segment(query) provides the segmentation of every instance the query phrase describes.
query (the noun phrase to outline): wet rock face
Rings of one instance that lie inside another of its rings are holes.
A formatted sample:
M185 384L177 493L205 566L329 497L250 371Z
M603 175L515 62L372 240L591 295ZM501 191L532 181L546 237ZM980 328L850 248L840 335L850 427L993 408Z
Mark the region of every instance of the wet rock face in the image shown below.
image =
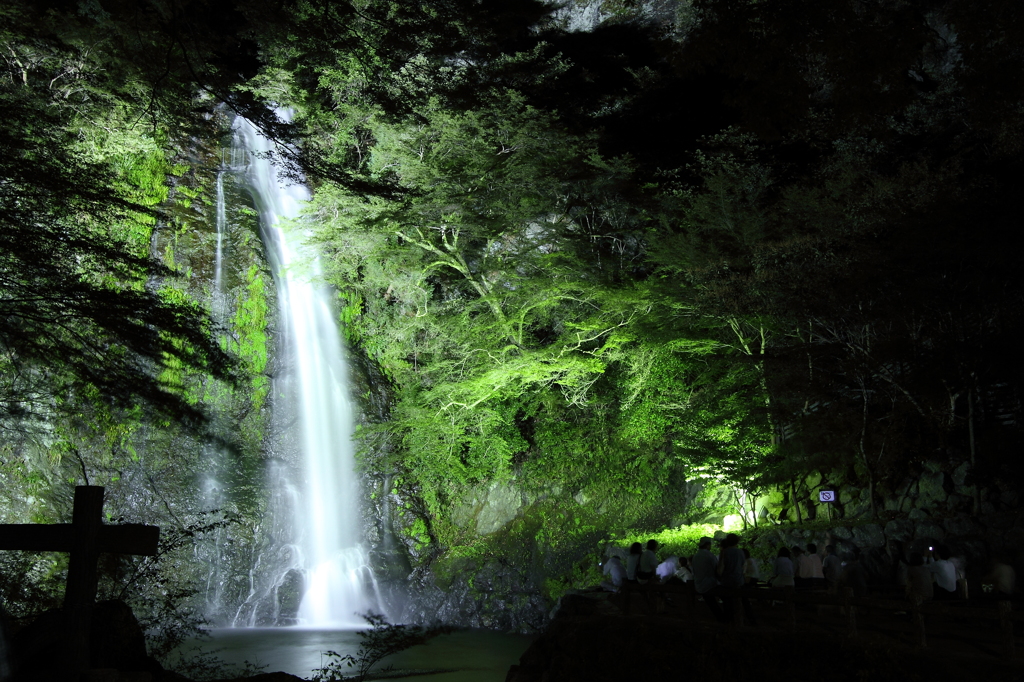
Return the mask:
M401 616L404 620L423 623L440 622L467 627L499 630L504 632L531 633L541 630L545 626L547 609L545 601L530 576L521 570L494 560L477 569L468 564L466 572L454 574L446 585L439 585L435 574L428 569L416 569L410 577L415 596Z
M287 572L277 590L277 599L278 623L283 625L296 624L298 611L305 588L305 580L301 571L294 569Z
M430 624L439 622L460 627L492 629L508 632L533 633L544 627L547 605L541 594L542 583L532 565L533 557L529 550L502 560L465 558L441 563L437 561L438 548L421 513L413 502L382 490L388 482L383 477L375 482L377 492L370 501L372 534L376 541L370 551L376 577L392 618L399 622ZM511 504L503 513L508 515Z
M452 520L456 526L475 530L478 535L487 535L500 529L515 518L523 507L523 496L514 486L495 482L487 486L483 486L466 497L462 504L454 510Z

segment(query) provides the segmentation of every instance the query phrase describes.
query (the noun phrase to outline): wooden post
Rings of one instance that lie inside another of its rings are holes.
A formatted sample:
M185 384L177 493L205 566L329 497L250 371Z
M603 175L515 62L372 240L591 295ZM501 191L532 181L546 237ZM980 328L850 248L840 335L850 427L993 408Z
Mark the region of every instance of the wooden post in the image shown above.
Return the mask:
M998 603L1000 622L1000 627L1003 631L1005 640L1005 652L1007 657L1011 659L1015 657L1015 648L1013 626L1010 616L1012 609L1012 603L1008 600L1000 600Z
M89 669L89 642L91 618L98 582L97 569L99 537L102 520L104 488L96 486L79 486L75 489L72 521L73 533L64 603L64 610L66 615L71 656L69 662L76 676Z

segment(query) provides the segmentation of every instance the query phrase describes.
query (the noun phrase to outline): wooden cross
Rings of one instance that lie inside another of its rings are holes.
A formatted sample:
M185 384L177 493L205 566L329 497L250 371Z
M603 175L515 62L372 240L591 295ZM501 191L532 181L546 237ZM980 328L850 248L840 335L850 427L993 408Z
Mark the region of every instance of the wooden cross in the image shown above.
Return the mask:
M47 525L33 524L0 524L0 550L54 551L70 553L69 567L63 607L73 656L71 661L73 680L86 671L89 664L89 630L98 581L97 570L98 555L103 552L153 556L157 551L160 528L141 524L103 525L102 518L104 488L97 486L77 486L75 490L72 523Z

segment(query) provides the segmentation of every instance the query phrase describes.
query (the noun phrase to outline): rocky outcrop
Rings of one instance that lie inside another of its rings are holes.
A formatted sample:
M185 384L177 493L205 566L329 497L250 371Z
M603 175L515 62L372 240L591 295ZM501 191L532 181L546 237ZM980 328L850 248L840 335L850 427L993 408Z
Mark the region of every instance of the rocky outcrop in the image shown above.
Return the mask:
M875 509L881 516L891 518L908 516L918 522L926 516L950 516L973 513L976 493L968 463L930 461L924 463L917 474L876 490ZM832 519L861 519L871 516L872 508L868 490L856 480L851 480L841 472L811 473L794 483L792 487L785 486L767 491L753 500L759 518L773 522ZM1012 487L997 482L988 488L981 488L977 493L980 514L1015 508L1019 502L1019 492ZM829 489L837 494L832 504L820 503L819 493Z
M814 542L820 549L832 543L840 554L858 552L869 573L877 581L883 582L892 579L897 561L913 552L923 552L929 547L941 543L947 545L970 578L978 576L993 553L1012 559L1018 557L1024 561L1024 512L1002 511L975 517L963 513L939 517L923 513L880 521L856 520L846 525L837 525L812 530L789 525L772 527L766 532L760 532L751 546L754 553L763 557L773 557L779 547L805 546Z
M375 565L384 567L385 581L407 598L394 601L404 620L416 622L442 621L454 625L489 628L513 632L535 632L545 625L551 583L580 570L607 539L601 531L553 547L549 540L559 527L545 511L547 503L575 504L593 514L594 523L603 528L606 501L556 489L528 492L515 481L483 484L467 492L448 520L469 539L466 553L453 552L437 543L427 514L412 497L382 479L377 482L374 504L368 516L377 553ZM774 556L780 546L835 545L840 553L858 552L875 582L892 580L899 558L939 543L947 544L971 574L985 565L992 551L1013 557L1024 544L1024 518L1016 511L1014 492L995 489L980 491L982 515L971 515L974 496L964 465L944 469L933 463L917 478L905 481L896 489L880 491L876 506L880 518L871 520L867 492L833 475L814 474L787 490L774 490L757 500L758 528L752 550L764 560ZM688 485L688 518L673 518L670 523L695 522L720 523L726 514L735 512L736 497L730 489L705 489L697 482ZM830 508L816 500L818 490L836 490L838 502ZM794 518L794 492L803 498L801 516L806 528L787 521Z
M548 607L537 582L529 570L497 560L490 560L480 566L470 560L465 563L465 570L450 576L445 580L429 567L415 569L409 580L411 591L415 598L409 602L402 615L402 620L424 623L439 622L467 627L487 629L526 634L540 631L546 624Z

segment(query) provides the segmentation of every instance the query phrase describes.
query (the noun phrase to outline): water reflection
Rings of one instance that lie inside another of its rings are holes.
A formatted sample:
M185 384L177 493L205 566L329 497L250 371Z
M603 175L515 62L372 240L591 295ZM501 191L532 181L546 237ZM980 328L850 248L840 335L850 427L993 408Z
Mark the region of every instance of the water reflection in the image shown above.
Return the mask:
M332 649L342 655L356 652L360 643L357 631L296 628L281 628L218 629L211 632L213 639L204 643L206 649L219 649L218 655L225 663L241 666L247 661L263 666L266 672L282 671L309 679L311 672L329 661L321 653ZM444 669L448 671L416 677L434 682L504 682L510 664L514 664L533 640L532 636L503 634L487 631L464 630L436 637L426 645L415 647L383 661L382 666L392 665L397 669L422 671Z

